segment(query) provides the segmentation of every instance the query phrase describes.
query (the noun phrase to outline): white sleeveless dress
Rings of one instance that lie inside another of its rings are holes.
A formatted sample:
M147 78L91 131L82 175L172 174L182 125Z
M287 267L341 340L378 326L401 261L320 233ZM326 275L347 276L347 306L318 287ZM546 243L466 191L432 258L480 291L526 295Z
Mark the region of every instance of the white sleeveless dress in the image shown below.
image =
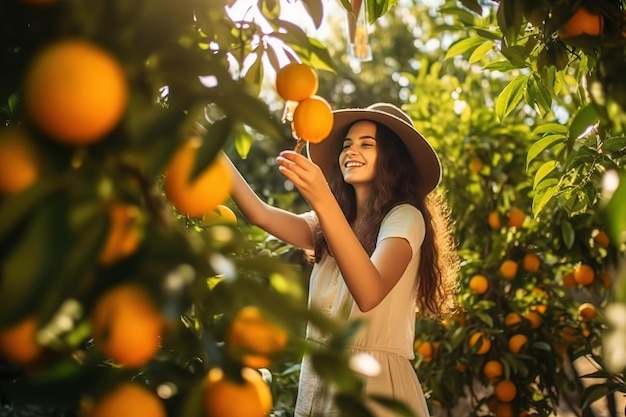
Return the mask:
M342 320L363 320L365 324L352 340L347 349L351 353L368 353L378 360L382 371L375 377L365 377L365 393L385 396L404 402L420 417L429 417L426 400L418 378L410 360L414 358L413 344L415 333L415 302L416 296L415 283L420 257L420 250L425 231L423 215L414 206L403 204L393 208L382 221L377 243L387 238L396 237L407 239L411 247L413 256L402 277L381 303L369 312L360 311L343 280L334 258L328 255L313 267L309 287L309 304L320 309L330 316ZM315 373L309 360L305 356L302 365L294 417L331 417L340 415L332 403L332 395L322 379ZM322 344L327 343L328 337L309 324L306 333L307 339ZM312 230L318 227L318 220L315 212L311 211L301 215L309 224ZM368 404L377 417L390 417L396 415L385 408Z

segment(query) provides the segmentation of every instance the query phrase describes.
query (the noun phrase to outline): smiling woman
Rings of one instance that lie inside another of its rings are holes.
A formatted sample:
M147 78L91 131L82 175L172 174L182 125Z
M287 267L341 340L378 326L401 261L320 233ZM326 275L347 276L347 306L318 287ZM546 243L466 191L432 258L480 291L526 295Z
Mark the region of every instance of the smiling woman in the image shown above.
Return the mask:
M433 192L441 176L439 159L429 144L413 126L410 118L395 105L378 103L364 109L346 109L333 111L333 127L323 142L308 144L309 158L295 151L282 151L277 158L280 172L295 185L311 207L311 211L297 214L273 207L259 198L232 165L233 189L232 198L248 221L289 244L314 252L314 263L309 285L309 306L343 323L363 320L365 324L349 341L344 352L351 357L366 354L378 362L377 372L363 372L366 393L387 398L417 415L428 416L428 410L422 388L413 368L416 307L425 315L445 316L453 310L458 261L455 257L445 203ZM296 417L316 415L339 416L341 412L334 400L336 392L318 373L314 357L318 347L329 345L332 335L309 323L305 334L313 352L303 358L295 413ZM392 416L388 409L368 400L366 404L376 417Z

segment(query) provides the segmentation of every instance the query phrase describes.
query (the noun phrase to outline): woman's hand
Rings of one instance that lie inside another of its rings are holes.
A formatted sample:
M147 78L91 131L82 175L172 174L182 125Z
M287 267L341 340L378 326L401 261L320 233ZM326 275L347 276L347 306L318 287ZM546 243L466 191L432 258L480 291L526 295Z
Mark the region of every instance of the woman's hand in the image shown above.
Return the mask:
M319 207L330 198L334 198L329 188L325 177L319 166L314 163L302 154L290 150L286 150L281 152L277 158L279 171L296 186L296 187L313 208Z

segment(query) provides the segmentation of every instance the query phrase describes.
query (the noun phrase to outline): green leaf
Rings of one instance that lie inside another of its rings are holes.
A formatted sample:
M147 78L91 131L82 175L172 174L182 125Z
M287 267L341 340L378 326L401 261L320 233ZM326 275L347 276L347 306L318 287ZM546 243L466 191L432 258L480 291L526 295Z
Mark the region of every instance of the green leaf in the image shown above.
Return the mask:
M257 6L258 8L266 19L270 20L278 18L280 15L281 10L281 6L280 1L276 0L259 0ZM306 3L306 1L303 2Z
M478 37L470 37L466 38L463 38L451 44L446 53L443 60L446 60L465 53L476 48L480 45L484 43L484 40Z
M493 71L506 72L516 69L518 69L518 67L513 65L510 61L507 60L492 62L483 67L483 70L489 71Z
M496 114L499 120L502 121L511 113L519 103L524 94L528 81L528 75L520 75L511 81L504 89L497 98L495 106Z
M552 349L549 343L548 343L544 341L536 341L531 344L532 347L534 348L548 352L550 352Z
M540 213L550 200L556 195L559 190L559 186L550 186L543 188L538 192L536 194L533 199L532 208L533 212L535 216Z
M209 167L220 149L230 136L233 128L232 120L228 118L222 118L211 124L205 124L206 131L203 135L203 139L200 146L197 150L196 156L193 169L190 174L189 182L192 182L202 172Z
M71 246L68 250L63 267L55 279L54 288L50 290L41 307L41 316L44 321L52 316L64 300L70 297L73 289L81 285L86 285L88 280L87 276L95 263L110 225L107 221L107 214L104 205L98 200L88 202L83 206L76 204L69 210L81 211L81 214L75 217L80 219L70 226L73 230L71 237Z
M610 387L605 383L591 385L585 388L581 396L580 400L583 409L587 409L594 402L607 396L611 393L616 391L616 389Z
M478 1L476 0L461 0L461 2L464 6L473 11L480 16L481 14L482 16L482 8Z
M491 41L485 41L476 48L474 50L467 61L471 64L475 63L481 60L485 55L493 50L495 43Z
M564 135L568 133L568 128L562 124L556 123L544 123L539 125L530 133L534 136L542 135L546 133L560 133Z
M281 138L283 135L281 126L274 116L269 110L266 103L246 93L238 91L233 91L227 96L223 96L216 98L216 102L221 109L233 119L243 123L260 133L275 139ZM221 144L228 138L221 137Z
M443 6L438 9L439 13L443 15L449 15L458 19L462 23L466 26L474 25L476 16L465 8L463 7L453 7ZM454 4L452 3L446 3L449 4Z
M31 187L22 192L6 198L0 203L0 242L7 238L7 235L13 231L25 217L31 214L31 211L35 209L53 194L59 191L67 185L67 176L57 176L43 179L37 182Z
M302 0L302 4L313 21L315 28L319 28L323 22L324 12L324 8L322 0Z
M359 397L353 395L349 395L342 393L340 393L335 396L334 400L339 410L341 410L341 415L347 417L374 417L374 415L363 403L363 399Z
M410 408L404 403L394 399L390 397L378 395L368 395L368 397L377 403L389 410L392 411L394 416L415 417Z
M575 230L573 226L569 221L566 220L561 222L561 236L565 245L567 249L571 249L575 241L576 234Z
M607 152L618 152L623 151L626 147L626 139L622 135L617 137L611 137L603 141L601 146L601 150Z
M69 227L67 223L67 200L65 195L59 194L47 200L32 213L26 224L21 226L20 234L14 238L6 252L4 248L7 242L3 242L1 274L2 278L2 285L0 293L0 326L11 324L33 312L54 283L58 275L69 247Z
M620 177L620 182L617 188L604 210L604 214L607 224L607 232L610 236L613 242L624 242L626 234L626 216L623 214L626 213L626 175L622 174Z
M526 168L528 168L531 162L546 150L558 144L563 143L567 140L566 136L561 134L553 134L546 136L534 143L527 152Z
M237 152L240 157L244 159L248 157L247 156L252 147L254 140L252 136L243 128L237 128L234 138L234 145Z
M570 125L569 134L569 143L572 144L578 138L586 132L599 121L599 116L596 109L593 105L587 105L579 110L573 118Z
M533 188L537 188L537 185L548 175L554 171L554 169L560 164L554 160L552 161L548 161L543 164L536 172L534 177Z
M264 73L263 59L263 55L264 51L261 47L256 48L256 52L254 60L247 69L244 78L246 85L248 93L254 96L259 96L261 90ZM249 56L250 57L254 56L251 53Z
M543 117L550 112L551 108L552 98L549 90L533 75L533 76L529 78L529 84L527 90L532 99L529 104L534 106Z

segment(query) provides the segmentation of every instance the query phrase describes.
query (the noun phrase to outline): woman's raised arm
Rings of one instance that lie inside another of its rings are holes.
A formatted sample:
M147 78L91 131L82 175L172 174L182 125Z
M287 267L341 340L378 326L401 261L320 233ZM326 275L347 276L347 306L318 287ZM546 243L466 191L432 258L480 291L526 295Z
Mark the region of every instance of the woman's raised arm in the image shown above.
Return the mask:
M244 216L250 223L263 229L268 233L285 242L294 246L305 249L313 249L314 245L313 236L307 222L302 218L293 213L270 205L261 200L251 188L245 179L237 169L230 159L226 156L231 173L233 184L231 196L237 206Z

